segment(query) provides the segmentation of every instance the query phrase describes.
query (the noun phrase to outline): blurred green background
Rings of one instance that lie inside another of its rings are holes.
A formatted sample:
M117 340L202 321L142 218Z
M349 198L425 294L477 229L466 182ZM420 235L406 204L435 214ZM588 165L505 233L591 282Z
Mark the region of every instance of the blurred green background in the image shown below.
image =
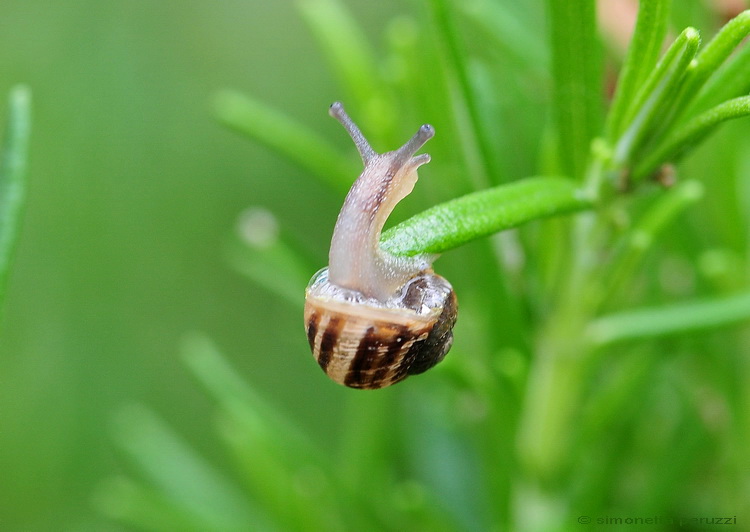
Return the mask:
M539 320L549 311L546 291L554 282L555 244L566 222L538 224L508 238L472 244L441 259L437 269L453 282L463 305L452 362L404 388L362 395L331 384L315 366L302 331L301 312L265 287L250 282L227 265L226 249L243 210L258 205L271 209L312 265L322 266L341 197L281 156L220 126L210 103L218 89L231 88L250 94L319 133L356 162L353 146L326 112L329 102L346 98L294 3L247 0L151 2L5 0L0 7L0 95L21 81L32 87L34 112L27 207L0 330L0 530L120 530L96 510L103 481L132 471L111 426L124 406L144 403L229 478L236 468L216 439L215 405L199 387L179 356L181 341L194 330L209 334L244 379L324 450L343 449L375 470L385 463L383 485L395 484L411 500L433 502L466 530L477 530L514 507L520 522L533 523L532 510L555 518L568 495L574 510L688 511L692 508L738 513L747 488L747 377L748 330L734 329L610 349L588 378L580 434L574 434L574 452L551 480L539 474L539 485L526 484L538 472L513 453L527 385ZM748 123L728 125L680 167L684 176L703 179L707 194L700 208L679 217L634 281L607 310L667 302L695 295L736 292L747 287ZM471 70L482 103L496 146L492 175L499 183L533 174L552 165L544 149L549 133L549 84L543 2L499 2L523 22L526 40L496 40L479 30L482 14L461 18L465 48L482 59ZM405 140L422 121L435 123L438 135L428 148L433 158L414 194L397 213L399 218L487 183L459 157L467 118L448 106L451 82L426 80L420 87L393 88L391 95L415 109L380 136ZM435 78L450 70L431 33L414 47L409 31L432 23L422 2L346 0L345 4L379 52L412 46L435 63L422 63ZM678 30L690 23L711 36L723 20L710 2L676 2L671 21ZM611 84L623 51L607 41L605 77ZM485 276L502 246L505 275ZM529 258L522 272L506 252L517 248ZM365 131L376 113L351 112ZM382 444L364 445L370 432L383 438ZM716 490L701 492L703 483L716 482ZM368 469L352 465L354 479ZM388 22L406 12L414 18ZM374 142L376 150L397 147ZM634 217L646 207L636 202Z
M95 522L90 500L95 486L117 467L108 426L114 411L123 404L138 401L153 405L201 446L207 432L208 402L187 375L177 356L180 337L187 331L199 329L214 335L247 377L282 403L295 406L303 423L313 380L297 376L312 369L299 317L264 290L255 288L226 266L221 248L242 210L255 203L285 212L285 223L321 239L330 233L330 220L319 222L319 212L336 211L336 200L301 172L262 148L232 134L218 124L211 109L212 92L227 86L248 90L316 127L335 130L325 111L337 92L292 2L230 1L128 2L10 0L0 6L0 93L5 94L14 83L25 82L33 89L34 116L27 210L5 309L0 356L0 530L57 530ZM350 5L374 25L389 13L389 2L374 7L364 0ZM318 410L308 426L321 433L336 412L324 415Z

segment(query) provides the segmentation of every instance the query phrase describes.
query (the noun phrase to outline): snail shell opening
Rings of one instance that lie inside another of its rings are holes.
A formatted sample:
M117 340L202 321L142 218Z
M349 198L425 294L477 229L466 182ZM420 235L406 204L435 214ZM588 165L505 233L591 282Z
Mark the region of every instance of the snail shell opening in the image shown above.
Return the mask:
M451 347L453 340L452 329L457 317L457 301L451 285L444 278L429 271L423 272L409 281L390 299L383 301L365 297L361 293L334 285L328 281L328 273L326 267L314 276L306 290L305 319L308 339L313 354L321 367L334 381L353 388L374 389L385 387L400 381L411 375L422 373L442 360Z

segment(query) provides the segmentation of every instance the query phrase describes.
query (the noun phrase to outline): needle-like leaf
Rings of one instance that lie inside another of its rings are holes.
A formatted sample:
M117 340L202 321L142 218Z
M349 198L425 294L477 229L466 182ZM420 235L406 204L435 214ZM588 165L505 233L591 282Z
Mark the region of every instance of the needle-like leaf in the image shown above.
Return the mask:
M663 307L647 308L623 312L602 317L592 322L588 328L588 336L593 343L600 346L620 341L650 338L673 334L719 327L750 319L750 293L744 293L721 299L709 299L687 302Z
M437 205L418 214L385 232L381 240L382 248L395 255L415 255L421 253L440 253L460 246L473 240L537 219L592 208L592 201L586 197L573 181L558 177L534 177L513 183L477 192Z
M590 150L590 142L600 131L603 108L601 70L601 47L596 35L595 2L588 0L547 0L552 55L553 89L553 111L557 128L558 153L562 164L562 172L579 180L583 180Z
M25 199L27 154L31 123L31 97L29 89L24 86L18 86L12 90L10 97L9 114L0 162L0 303L4 300L6 284L11 260L20 229L20 220Z
M666 34L668 17L671 0L640 1L637 23L628 51L625 61L619 76L614 98L607 117L607 136L612 142L621 134L626 124L623 123L626 114L633 103L642 84L653 70L656 65L659 53Z

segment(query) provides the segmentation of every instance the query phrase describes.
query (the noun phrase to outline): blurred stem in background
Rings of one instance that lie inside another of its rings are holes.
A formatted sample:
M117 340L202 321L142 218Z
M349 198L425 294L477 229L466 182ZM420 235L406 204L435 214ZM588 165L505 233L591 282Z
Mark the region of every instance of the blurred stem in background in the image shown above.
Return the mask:
M28 147L31 125L31 97L29 89L24 86L16 86L11 92L9 99L9 109L4 140L0 157L0 307L4 301L8 277L14 249L20 230L20 225L25 199L26 184L25 186Z

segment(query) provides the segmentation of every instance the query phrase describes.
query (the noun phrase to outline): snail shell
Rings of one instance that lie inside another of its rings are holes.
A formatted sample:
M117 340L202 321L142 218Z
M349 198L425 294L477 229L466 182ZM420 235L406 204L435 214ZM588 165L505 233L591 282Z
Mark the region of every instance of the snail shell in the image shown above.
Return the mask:
M379 245L383 225L396 204L411 191L417 179L417 168L429 161L429 155L416 153L434 134L432 127L425 124L401 149L377 155L339 103L333 103L329 113L341 122L354 140L366 167L347 196L335 226L329 257L329 265L314 276L307 287L304 315L308 339L313 354L321 367L334 381L353 388L374 389L388 386L414 374L422 373L442 360L454 341L452 331L457 315L457 301L450 283L432 271L431 264L437 256L397 257L384 252Z

